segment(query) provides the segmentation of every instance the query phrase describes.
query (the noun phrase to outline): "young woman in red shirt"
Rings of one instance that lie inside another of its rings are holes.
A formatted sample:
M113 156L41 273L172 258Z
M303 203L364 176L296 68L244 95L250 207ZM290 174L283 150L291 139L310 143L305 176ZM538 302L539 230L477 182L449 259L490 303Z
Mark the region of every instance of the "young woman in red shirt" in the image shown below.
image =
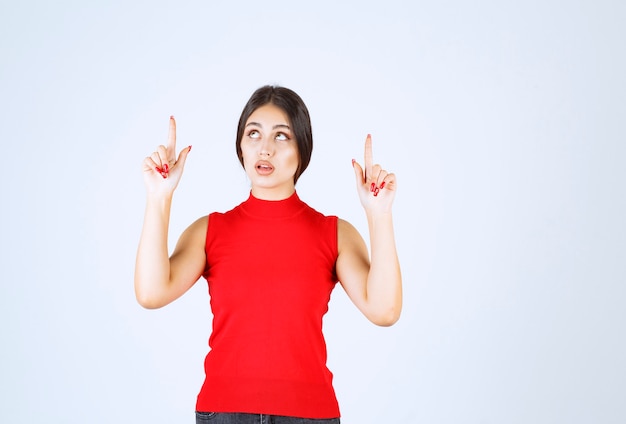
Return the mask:
M196 402L196 423L338 423L340 414L332 383L332 374L326 366L326 349L321 324L334 286L339 282L357 308L375 325L390 326L399 319L402 303L401 273L394 238L392 207L397 187L396 176L373 162L371 136L366 137L364 166L353 160L358 193L368 221L371 253L358 232L351 224L334 216L324 216L300 200L296 192L296 182L311 160L312 134L309 113L301 98L293 91L284 87L264 86L255 91L242 111L236 136L236 152L252 186L248 199L226 213L212 213L195 221L183 232L172 254L168 256L168 229L172 196L180 180L191 146L184 148L176 157L176 122L170 117L168 144L159 146L142 164L147 197L144 221L136 259L135 290L138 303L147 308L160 308L177 299L202 277L208 282L213 318L210 349L205 361L205 380Z

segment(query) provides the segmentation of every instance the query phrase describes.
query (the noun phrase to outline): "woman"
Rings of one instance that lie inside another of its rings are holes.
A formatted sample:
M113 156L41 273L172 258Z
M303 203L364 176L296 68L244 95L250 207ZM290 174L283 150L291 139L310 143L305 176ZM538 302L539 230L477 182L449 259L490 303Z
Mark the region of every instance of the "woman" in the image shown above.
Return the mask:
M147 308L159 308L181 297L202 275L208 281L213 317L213 327L209 342L211 348L205 360L205 380L196 402L196 423L338 423L340 414L332 383L332 375L326 366L326 349L322 331L322 322L334 285L339 282L358 309L374 324L388 326L398 321L402 300L401 278L392 225L392 206L397 185L395 176L373 163L371 137L366 137L364 169L353 159L358 193L367 217L370 235L371 258L364 241L352 224L333 216L324 216L300 200L295 189L296 182L309 163L312 149L312 133L308 109L296 93L284 87L264 86L255 91L242 111L237 131L236 150L240 161L251 182L251 191L247 200L226 213L213 213L194 222L183 233L169 258L167 238L172 195L180 180L191 146L184 148L176 158L176 126L174 118L170 118L168 145L160 147L142 162L147 195L145 218L136 259L135 288L138 303Z

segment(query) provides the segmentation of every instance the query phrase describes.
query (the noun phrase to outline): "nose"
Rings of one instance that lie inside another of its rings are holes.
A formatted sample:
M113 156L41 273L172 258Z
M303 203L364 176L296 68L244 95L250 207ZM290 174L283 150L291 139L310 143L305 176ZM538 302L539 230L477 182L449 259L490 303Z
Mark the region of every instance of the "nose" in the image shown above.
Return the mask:
M259 146L259 156L264 157L269 157L273 154L274 148L272 141L266 138L263 138Z

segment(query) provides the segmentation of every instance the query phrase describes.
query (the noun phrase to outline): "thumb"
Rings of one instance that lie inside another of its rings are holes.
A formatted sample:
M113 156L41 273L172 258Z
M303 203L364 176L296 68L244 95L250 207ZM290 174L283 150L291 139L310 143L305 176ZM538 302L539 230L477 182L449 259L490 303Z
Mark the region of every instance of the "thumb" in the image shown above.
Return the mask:
M356 179L357 185L361 185L365 182L363 170L359 163L356 160L352 159L352 164Z
M184 166L188 155L191 150L192 146L191 145L186 148L182 150L179 154L176 164L182 168L180 169L184 169Z

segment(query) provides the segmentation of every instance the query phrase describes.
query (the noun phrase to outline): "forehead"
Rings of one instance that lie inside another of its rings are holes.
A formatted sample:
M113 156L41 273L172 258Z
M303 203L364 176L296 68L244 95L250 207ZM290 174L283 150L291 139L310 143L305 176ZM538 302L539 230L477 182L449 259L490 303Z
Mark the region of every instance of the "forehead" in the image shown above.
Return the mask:
M246 124L251 123L257 123L263 126L266 124L271 126L279 124L288 125L289 123L289 118L285 111L281 108L271 103L266 104L261 106L254 110L247 119Z

